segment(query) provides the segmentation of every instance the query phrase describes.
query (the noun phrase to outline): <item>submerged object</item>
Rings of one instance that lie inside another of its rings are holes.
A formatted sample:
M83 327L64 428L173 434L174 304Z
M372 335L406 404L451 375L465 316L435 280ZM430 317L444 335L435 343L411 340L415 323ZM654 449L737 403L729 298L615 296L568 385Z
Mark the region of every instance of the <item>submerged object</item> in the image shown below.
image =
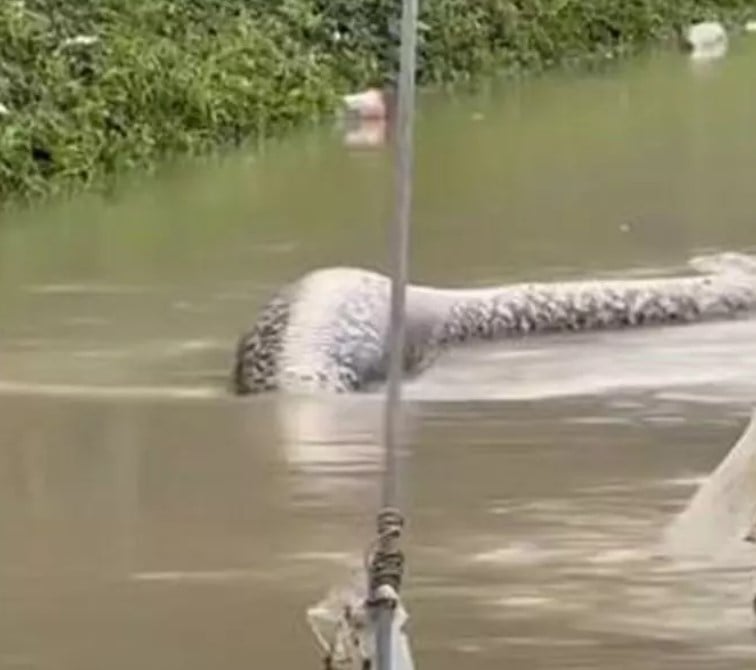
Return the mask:
M678 514L665 531L663 544L665 552L678 558L698 558L714 560L724 557L744 546L745 541L753 542L756 529L756 411L746 429L715 470L704 480L682 512Z
M408 375L422 371L444 349L470 342L497 340L539 334L618 329L734 318L756 311L756 258L730 253L694 258L689 263L699 274L675 277L512 284L497 287L461 289L411 285L407 288L404 369ZM240 395L276 390L349 392L364 390L387 379L390 280L382 274L358 268L328 268L317 270L282 288L262 309L252 326L239 340L234 361L233 390Z

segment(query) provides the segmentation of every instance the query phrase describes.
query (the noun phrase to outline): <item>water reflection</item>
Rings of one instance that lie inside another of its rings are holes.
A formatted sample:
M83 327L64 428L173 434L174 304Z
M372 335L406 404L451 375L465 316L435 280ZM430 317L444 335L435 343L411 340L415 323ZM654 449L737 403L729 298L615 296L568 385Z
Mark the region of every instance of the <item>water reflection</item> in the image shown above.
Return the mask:
M347 123L344 130L343 139L345 146L352 148L380 148L387 144L389 136L389 128L386 119L360 119L356 121L352 120Z
M406 427L411 451L411 563L417 573L408 594L413 619L437 633L418 644L426 658L439 658L452 642L457 654L485 654L522 649L548 667L559 657L579 662L583 643L605 660L601 647L611 636L630 637L650 654L654 640L719 649L723 658L742 659L752 619L747 606L752 555L723 572L701 563L671 561L656 550L661 531L711 464L717 461L743 417L728 419L719 407L668 401L665 405L644 394L516 404L412 402ZM270 626L282 625L336 581L342 569L360 559L377 500L381 398L282 398L250 401L166 399L157 405L147 400L9 398L0 411L0 526L2 532L0 588L23 602L35 602L51 589L78 587L89 596L66 595L67 611L83 613L91 597L107 617L68 629L69 643L80 650L91 628L114 631L108 617L127 604L115 593L130 583L153 602L177 602L184 588L201 589L220 607L230 586L253 597L271 588L288 593L291 611ZM0 621L20 620L41 639L49 639L48 618L5 610ZM121 630L124 639L144 645L144 632ZM654 423L653 417L668 414L686 419L676 423ZM450 624L447 614L465 612L466 624ZM171 625L192 624L195 615L185 612ZM622 417L620 422L599 422L601 416ZM143 612L137 601L127 611Z
M381 425L383 405L381 396L322 396L279 396L276 400L276 416L287 462L292 468L315 474L337 470L345 472L367 470L374 471L381 458Z

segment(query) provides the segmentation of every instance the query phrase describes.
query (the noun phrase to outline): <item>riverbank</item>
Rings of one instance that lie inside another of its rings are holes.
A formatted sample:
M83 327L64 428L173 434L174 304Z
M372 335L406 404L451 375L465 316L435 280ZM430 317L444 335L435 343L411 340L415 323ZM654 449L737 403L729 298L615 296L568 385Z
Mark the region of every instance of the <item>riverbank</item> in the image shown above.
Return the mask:
M34 200L91 186L99 187L128 172L153 170L161 163L254 142L331 114L344 91L381 82L394 67L397 2L382 0L218 0L183 2L164 0L80 0L19 0L0 4L0 202L12 199ZM459 81L498 72L519 73L628 55L651 44L674 40L678 28L692 21L713 17L740 23L755 6L751 0L647 0L633 3L622 0L546 0L526 3L501 0L427 0L423 1L419 81L425 84Z

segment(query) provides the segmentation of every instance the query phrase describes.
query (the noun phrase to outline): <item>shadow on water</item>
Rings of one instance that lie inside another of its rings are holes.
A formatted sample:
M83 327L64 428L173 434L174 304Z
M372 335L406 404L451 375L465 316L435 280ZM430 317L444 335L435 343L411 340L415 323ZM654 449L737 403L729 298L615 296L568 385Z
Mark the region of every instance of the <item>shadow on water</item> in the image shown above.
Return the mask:
M381 396L230 398L223 392L234 338L273 287L313 266L340 263L381 266L390 174L386 153L347 148L336 134L324 129L256 158L244 157L103 203L84 200L1 223L0 240L0 668L110 668L305 667L318 662L302 616L364 548L378 495ZM675 563L658 553L659 533L739 436L755 401L755 321L524 341L454 352L406 388L411 569L407 593L418 663L440 668L664 668L741 669L753 663L750 549L726 566ZM418 198L413 266L422 281L471 284L672 269L703 250L753 247L751 186L756 150L752 124L756 90L748 86L755 48L742 43L723 62L695 71L676 55L656 55L607 74L495 86L472 97L424 99L418 126Z

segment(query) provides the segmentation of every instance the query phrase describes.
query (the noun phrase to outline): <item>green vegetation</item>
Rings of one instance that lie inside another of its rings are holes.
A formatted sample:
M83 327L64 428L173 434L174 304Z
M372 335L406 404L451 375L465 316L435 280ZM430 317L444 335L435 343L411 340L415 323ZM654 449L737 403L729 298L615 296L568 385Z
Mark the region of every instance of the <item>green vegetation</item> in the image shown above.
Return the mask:
M382 82L394 65L400 0L0 0L0 201L10 197L35 198L96 184L134 169L150 170L160 161L206 153L260 139L332 112L340 94L352 88ZM673 39L678 28L691 21L715 17L727 20L742 19L754 6L753 0L422 0L420 78L423 83L448 82L496 72L520 72L626 54L651 43Z

